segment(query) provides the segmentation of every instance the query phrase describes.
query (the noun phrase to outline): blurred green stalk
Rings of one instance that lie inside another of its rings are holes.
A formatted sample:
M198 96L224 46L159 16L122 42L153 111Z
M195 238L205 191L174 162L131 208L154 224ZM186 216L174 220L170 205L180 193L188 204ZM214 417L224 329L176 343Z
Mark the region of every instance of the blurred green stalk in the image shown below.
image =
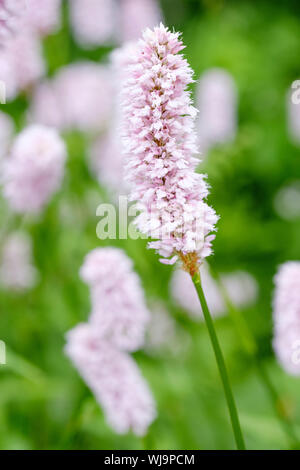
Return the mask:
M225 363L222 352L215 330L212 318L208 308L202 287L199 270L192 278L194 284L199 298L205 320L214 352L224 390L233 430L237 447L240 450L245 450L245 444L240 425L239 419L235 402L228 376Z
M287 436L290 443L293 447L300 445L295 432L293 424L289 418L287 413L284 408L282 401L276 389L268 375L266 368L259 358L257 344L255 338L242 314L235 306L231 300L226 289L223 284L218 273L210 267L210 270L213 277L217 283L229 313L232 319L243 345L243 347L248 356L252 358L257 369L258 375L270 398L276 415L279 421L279 423L284 432Z

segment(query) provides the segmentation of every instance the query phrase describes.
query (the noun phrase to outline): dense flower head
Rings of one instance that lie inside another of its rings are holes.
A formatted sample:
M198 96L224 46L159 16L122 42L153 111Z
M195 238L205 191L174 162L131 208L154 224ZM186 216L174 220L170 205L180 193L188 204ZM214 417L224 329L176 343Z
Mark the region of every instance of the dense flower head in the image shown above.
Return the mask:
M273 309L274 331L274 337L273 344L276 355L279 361L287 372L296 375L300 375L300 262L285 262L279 269L275 277L275 289Z
M37 272L32 263L32 246L30 238L24 232L13 232L6 238L2 247L0 256L1 260L0 267L0 284L7 289L16 290L23 290L31 288L35 285L37 277Z
M200 79L197 87L196 100L199 111L197 122L197 130L200 148L205 152L211 147L217 144L221 144L230 141L235 137L237 125L237 93L236 86L232 77L225 69L214 68L206 71Z
M220 279L232 303L237 307L243 307L254 302L257 298L258 290L256 281L249 273L242 271L236 271L220 275ZM171 294L178 304L194 317L202 316L202 312L198 297L191 279L187 273L181 270L176 270L173 275L171 282ZM213 316L218 316L226 313L226 307L223 296L216 281L212 277L205 262L200 269L203 288L205 293L209 309Z
M122 250L115 248L96 248L88 254L80 271L81 277L89 286L91 290L92 311L90 317L90 321L98 332L99 337L110 342L114 346L122 350L133 351L141 347L144 341L145 329L149 320L149 313L146 307L142 287L138 276L133 270L132 262L125 254Z
M217 220L214 210L205 203L208 191L204 176L195 172L199 160L191 156L197 152L194 119L196 115L187 87L193 81L192 71L184 57L177 53L183 49L183 45L179 38L179 33L172 33L161 24L152 31L148 29L143 33L143 39L139 41L134 61L128 67L128 79L123 90L124 132L124 151L126 159L126 173L131 186L131 199L138 201L137 207L141 212L135 221L139 230L155 239L149 246L157 250L165 263L174 263L179 255L181 259L191 257L199 262L211 253L211 242L214 237L211 233Z
M38 212L47 204L52 195L60 187L64 173L64 165L66 157L66 149L63 141L55 130L50 128L38 125L33 125L24 129L17 137L11 149L10 155L3 163L3 193L9 204L14 211L19 213Z
M85 61L69 65L62 68L52 81L44 82L37 89L34 95L30 114L33 121L48 125L54 125L61 129L76 129L85 132L95 132L102 128L108 121L111 113L112 97L111 80L110 73L107 67L93 62Z
M72 360L83 378L94 394L97 400L104 410L108 422L115 431L121 434L127 433L131 430L138 435L144 435L156 416L155 403L150 391L135 362L128 354L113 347L110 343L100 340L93 325L87 323L78 325L67 334L66 353Z
M135 350L143 344L145 327L149 319L149 315L145 305L142 289L137 275L133 272L132 263L122 250L115 248L97 248L88 254L80 271L81 277L89 286L91 290L92 310L88 323L78 325L67 334L66 353L70 358L104 410L108 422L115 431L122 434L131 431L138 435L144 435L157 414L155 404L149 389L136 364L127 351Z
M83 47L94 47L112 41L116 34L117 26L117 4L116 0L70 0L70 16L73 32L76 39Z

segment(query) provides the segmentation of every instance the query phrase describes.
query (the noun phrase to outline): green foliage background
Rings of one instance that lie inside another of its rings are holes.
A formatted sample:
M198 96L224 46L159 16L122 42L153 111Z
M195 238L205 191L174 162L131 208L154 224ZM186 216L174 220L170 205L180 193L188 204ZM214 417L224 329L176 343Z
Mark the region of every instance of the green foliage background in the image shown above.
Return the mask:
M66 136L69 152L68 166L62 189L38 220L14 221L15 226L21 223L33 236L35 262L41 276L39 284L30 292L17 295L1 290L0 295L0 338L6 342L8 349L7 366L0 366L0 449L229 449L235 447L219 378L205 326L194 322L169 299L169 284L172 268L159 264L155 254L145 249L145 241L120 240L111 243L124 248L133 259L137 271L140 275L149 301L161 300L174 316L178 327L178 340L185 344L177 355L167 353L152 357L141 351L135 356L154 393L158 406L158 417L143 441L131 435L117 436L106 424L102 411L63 352L65 332L79 322L86 320L90 310L88 289L79 279L78 272L86 252L95 247L109 243L98 241L95 231L97 222L95 211L97 204L108 199L106 192L92 177L88 169L85 136L73 133ZM215 269L222 272L243 269L253 274L259 283L260 293L257 304L243 312L258 342L260 359L266 367L296 425L300 440L300 380L287 375L275 361L271 346L272 330L271 304L274 274L278 265L287 260L300 260L300 220L287 221L280 219L274 210L273 197L281 186L300 177L299 150L289 139L286 126L286 93L293 80L299 79L300 9L296 2L164 0L162 4L167 25L182 31L186 48L185 53L197 77L208 67L221 66L231 72L237 84L239 95L239 126L237 138L232 144L213 149L200 170L207 172L211 190L210 202L221 217L211 263ZM290 445L280 427L266 393L258 379L255 367L243 352L240 339L229 316L216 320L216 327L226 357L248 449L285 449ZM61 31L45 40L44 47L51 75L62 65L83 58L105 61L111 49L103 48L87 52L79 49L72 38L66 21ZM14 117L18 130L24 125L27 98L21 97L2 108ZM1 227L5 222L7 209L1 200Z

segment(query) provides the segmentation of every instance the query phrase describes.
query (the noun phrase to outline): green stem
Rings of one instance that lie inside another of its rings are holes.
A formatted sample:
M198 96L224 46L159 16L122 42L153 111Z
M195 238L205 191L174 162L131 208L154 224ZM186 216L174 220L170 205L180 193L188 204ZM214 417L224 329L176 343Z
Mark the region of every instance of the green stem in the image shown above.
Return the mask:
M201 283L200 273L198 271L192 278L194 284L198 295L208 330L218 367L223 386L228 407L232 426L237 447L240 450L245 450L245 444L241 429L236 406L228 376L225 363L219 342L217 337L212 319L206 301Z
M223 284L217 272L216 272L210 267L213 276L217 283L226 305L228 311L232 318L237 331L243 345L245 351L254 361L257 369L258 375L270 398L276 415L283 430L287 436L292 446L299 443L294 429L293 424L285 412L280 409L281 399L276 389L268 375L266 369L259 359L258 354L258 347L255 338L242 314L235 306L231 300L226 289Z

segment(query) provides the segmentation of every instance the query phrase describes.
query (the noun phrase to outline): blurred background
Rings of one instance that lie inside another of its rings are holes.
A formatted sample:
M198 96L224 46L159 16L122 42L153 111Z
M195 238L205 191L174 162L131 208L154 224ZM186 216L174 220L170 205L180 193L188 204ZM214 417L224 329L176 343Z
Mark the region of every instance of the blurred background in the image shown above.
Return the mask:
M221 385L206 328L195 308L189 284L170 266L161 265L156 254L146 249L146 240L98 240L96 208L100 203L115 202L122 191L120 146L116 129L118 121L116 99L122 66L111 52L123 44L140 37L142 29L162 21L171 28L182 32L186 57L196 74L192 90L198 112L197 129L202 161L198 170L207 173L211 191L209 202L220 216L213 257L208 260L213 271L219 273L235 306L240 308L258 344L259 356L279 394L278 410L292 418L300 440L300 379L283 371L272 350L272 312L273 278L279 264L300 258L300 104L296 108L290 97L292 83L300 77L299 59L300 41L300 6L297 1L271 2L188 0L72 1L53 2L45 18L36 18L34 45L23 48L14 70L15 87L6 87L6 104L1 104L0 128L1 158L5 158L14 137L30 123L36 122L56 127L66 143L68 155L63 183L39 215L14 215L5 199L1 196L0 338L7 346L7 363L0 366L0 449L231 449L234 443ZM134 356L154 395L159 415L143 439L130 434L118 435L107 424L102 410L64 352L65 333L78 323L87 320L90 310L89 290L77 275L85 255L93 248L106 245L120 246L131 257L142 282L153 318L145 347ZM206 268L208 297L228 367L248 449L288 449L291 445L277 418L267 393L259 379L255 365L244 351L240 336L234 327L219 289ZM8 81L4 51L0 49L0 80Z

